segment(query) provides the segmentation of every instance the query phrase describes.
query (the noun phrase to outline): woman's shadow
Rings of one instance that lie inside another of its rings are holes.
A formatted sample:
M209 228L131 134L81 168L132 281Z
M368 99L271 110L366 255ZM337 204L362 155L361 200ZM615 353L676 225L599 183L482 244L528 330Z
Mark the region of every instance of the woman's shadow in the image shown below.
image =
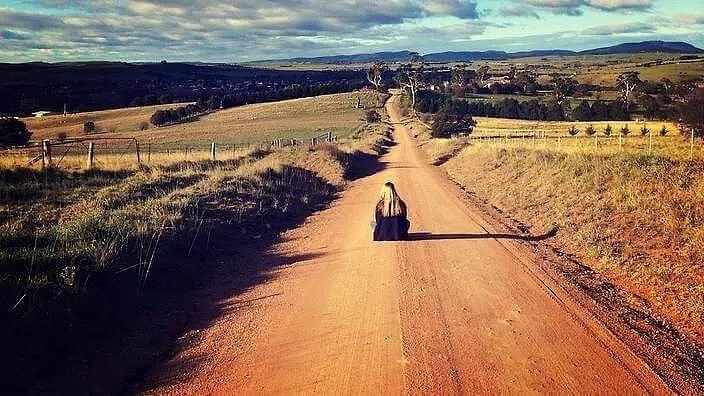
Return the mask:
M512 239L528 241L539 241L554 237L560 228L556 226L544 234L538 235L504 234L506 233L479 233L475 234L465 233L457 233L435 234L428 232L416 232L408 234L408 241L444 240L478 239Z

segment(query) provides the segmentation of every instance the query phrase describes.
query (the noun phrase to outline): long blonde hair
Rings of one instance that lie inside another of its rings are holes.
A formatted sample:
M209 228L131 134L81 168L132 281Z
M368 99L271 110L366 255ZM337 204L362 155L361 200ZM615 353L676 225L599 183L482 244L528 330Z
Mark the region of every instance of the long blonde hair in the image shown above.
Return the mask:
M380 192L380 200L378 204L381 208L381 213L383 217L388 217L401 215L404 211L405 203L401 199L397 193L394 185L390 182L386 182Z

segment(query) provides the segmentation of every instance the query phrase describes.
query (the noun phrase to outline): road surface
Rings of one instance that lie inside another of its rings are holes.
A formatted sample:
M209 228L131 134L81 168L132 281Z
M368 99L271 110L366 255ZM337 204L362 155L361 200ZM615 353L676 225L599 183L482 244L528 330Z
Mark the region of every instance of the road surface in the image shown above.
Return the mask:
M228 309L171 360L148 376L147 393L199 394L208 393L237 394L413 394L540 393L661 394L669 392L663 381L595 318L579 306L510 239L489 236L489 228L463 199L459 190L437 169L429 165L401 120L395 95L387 104L397 143L382 159L387 165L383 170L354 182L330 208L310 217L303 226L284 234L285 241L275 247L276 256L291 257L292 264L277 268L270 279L234 297L216 303ZM379 189L385 181L393 181L408 207L414 241L372 243L370 223Z

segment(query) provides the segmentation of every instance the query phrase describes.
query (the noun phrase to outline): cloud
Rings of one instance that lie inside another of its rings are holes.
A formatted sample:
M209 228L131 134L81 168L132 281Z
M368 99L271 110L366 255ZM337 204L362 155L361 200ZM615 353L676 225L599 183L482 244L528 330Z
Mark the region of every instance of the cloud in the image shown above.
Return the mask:
M652 0L522 0L521 3L533 6L557 14L576 16L583 14L583 8L591 8L609 12L622 12L645 11L652 9Z
M581 33L586 35L607 36L617 34L629 34L652 33L656 32L657 28L652 23L630 23L628 24L624 24L602 25L583 30Z
M0 31L0 38L7 40L26 40L30 38L27 35L19 33L9 30L2 30L4 31Z
M680 24L691 25L704 25L704 14L676 14L672 19L674 23Z
M30 38L26 44L4 42L0 52L0 60L11 60L19 54L22 60L32 59L49 60L72 56L85 58L106 57L137 60L149 60L167 58L227 61L265 57L298 55L303 51L314 53L344 46L358 49L381 43L390 46L408 45L417 46L423 20L441 18L442 26L432 31L440 40L428 36L421 37L435 43L443 40L466 39L483 31L487 25L482 24L475 0L389 0L381 2L362 0L339 0L322 3L317 0L241 0L225 2L220 0L92 0L27 0L33 12L0 8L0 26L9 33L4 33L6 39ZM455 21L455 26L448 26L448 21Z
M517 4L506 4L499 9L499 15L506 17L529 17L539 19L540 17L536 11L532 8L525 5Z

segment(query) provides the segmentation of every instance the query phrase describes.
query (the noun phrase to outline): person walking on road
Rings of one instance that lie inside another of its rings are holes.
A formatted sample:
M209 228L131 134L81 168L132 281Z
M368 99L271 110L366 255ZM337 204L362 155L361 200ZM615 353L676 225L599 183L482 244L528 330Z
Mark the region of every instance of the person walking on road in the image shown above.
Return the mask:
M382 188L380 194L380 199L375 208L375 217L376 223L374 228L373 237L373 241L388 241L407 240L409 231L410 223L407 218L407 207L405 203L399 196L393 183L387 181Z

